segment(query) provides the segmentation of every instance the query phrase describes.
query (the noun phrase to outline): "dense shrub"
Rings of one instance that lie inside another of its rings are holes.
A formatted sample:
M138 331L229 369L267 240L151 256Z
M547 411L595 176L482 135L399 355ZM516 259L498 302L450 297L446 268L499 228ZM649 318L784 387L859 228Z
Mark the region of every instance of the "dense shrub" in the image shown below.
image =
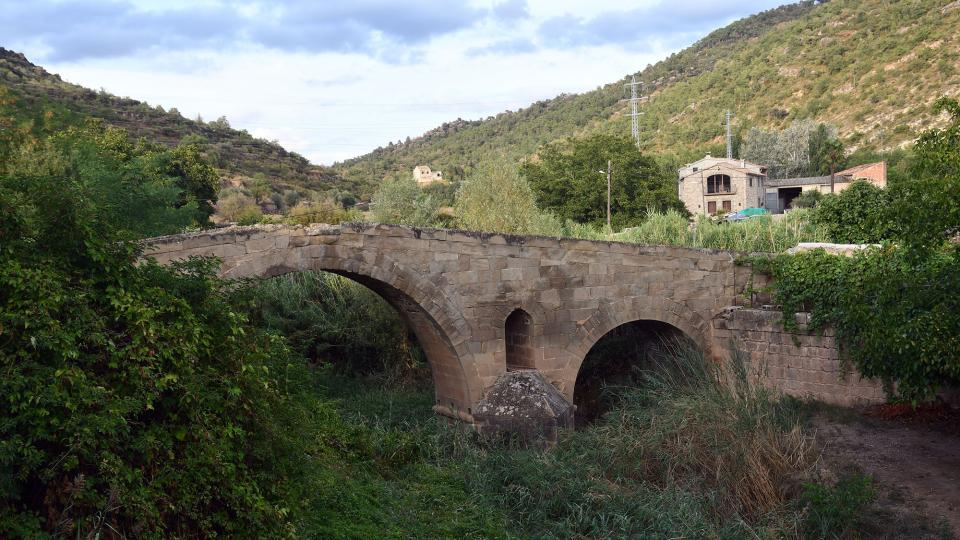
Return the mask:
M371 209L376 222L418 226L428 226L434 224L438 218L439 202L429 194L421 190L411 175L401 174L385 179L373 197L371 203Z
M503 160L497 160L480 166L471 173L456 193L455 204L455 217L457 226L470 230L528 234L542 233L541 228L542 219L536 205L533 193L526 181L520 177L515 166Z
M857 181L841 192L823 196L816 209L814 220L816 224L826 229L828 236L832 241L842 243L878 243L892 238L895 234L894 226L888 219L887 211L890 201L888 192L866 181Z
M332 200L325 199L318 201L303 201L299 203L288 212L286 220L291 223L304 225L314 223L337 224L346 221L356 220L361 216L358 212L351 210L344 209L343 206Z
M335 274L306 272L286 275L252 284L242 294L250 308L254 324L283 335L295 351L316 363L333 363L342 373L361 374L383 374L395 382L424 377L427 368L421 352L394 308L373 292L358 284Z
M217 214L225 220L243 225L253 224L259 222L263 215L261 208L252 198L239 193L235 193L224 197L217 204Z
M888 247L858 254L851 258L829 255L821 251L777 258L773 264L775 301L782 306L788 322L794 320L790 314L797 311L811 311L813 329L830 325L835 329L844 354L863 375L886 380L892 396L915 400L929 398L944 383L960 383L960 258L950 253L939 253L919 260L904 249Z
M803 192L792 200L791 207L796 209L805 208L813 208L817 206L823 197L823 193L818 190L808 190Z
M129 161L111 154L118 149L107 141L70 139L72 132L39 147L30 166L0 175L0 470L0 538L34 536L171 538L204 536L257 537L284 535L289 530L285 478L299 475L308 451L297 440L298 433L308 433L309 451L316 452L317 426L330 411L301 390L306 377L281 340L246 326L246 317L232 305L230 289L214 277L214 262L194 260L169 269L137 261L138 249L128 238L173 231L196 214L176 207L180 193L148 176L129 174ZM67 140L71 153L54 151ZM142 222L125 215L142 211Z

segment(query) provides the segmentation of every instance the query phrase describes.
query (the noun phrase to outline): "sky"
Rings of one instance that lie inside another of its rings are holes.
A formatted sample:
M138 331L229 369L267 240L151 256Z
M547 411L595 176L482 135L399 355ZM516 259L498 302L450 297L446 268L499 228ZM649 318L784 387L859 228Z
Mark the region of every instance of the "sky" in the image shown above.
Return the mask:
M70 82L181 111L185 117L213 120L224 115L235 129L246 129L255 136L275 141L319 164L331 164L422 133L455 118L480 119L564 93L584 92L615 81L666 57L729 22L781 4L783 0L465 0L281 0L267 1L179 0L0 0L0 46L22 52L32 61Z

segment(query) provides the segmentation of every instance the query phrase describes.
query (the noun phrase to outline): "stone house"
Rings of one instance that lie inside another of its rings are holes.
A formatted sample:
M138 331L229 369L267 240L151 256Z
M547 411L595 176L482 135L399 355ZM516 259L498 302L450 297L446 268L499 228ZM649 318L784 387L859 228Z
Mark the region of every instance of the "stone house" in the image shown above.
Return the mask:
M678 186L679 196L689 212L694 215L738 211L746 208L762 206L766 180L766 167L740 159L707 156L678 170Z
M794 199L805 191L815 190L824 193L839 192L848 187L855 181L864 180L882 188L887 186L887 166L885 161L861 165L837 172L832 179L830 175L811 177L780 179L767 178L765 166L738 159L707 156L678 170L678 196L692 215L705 214L710 215L741 210L751 207L762 207L775 214L789 210Z
M444 181L441 171L432 171L430 167L425 165L418 165L413 170L413 176L418 185L422 187L435 183L445 182Z
M764 207L772 213L779 214L789 210L794 199L805 191L819 191L823 193L839 192L847 188L855 181L867 181L881 188L887 187L887 166L885 161L856 166L837 172L833 175L832 182L830 175L812 177L779 179L768 179L765 184Z

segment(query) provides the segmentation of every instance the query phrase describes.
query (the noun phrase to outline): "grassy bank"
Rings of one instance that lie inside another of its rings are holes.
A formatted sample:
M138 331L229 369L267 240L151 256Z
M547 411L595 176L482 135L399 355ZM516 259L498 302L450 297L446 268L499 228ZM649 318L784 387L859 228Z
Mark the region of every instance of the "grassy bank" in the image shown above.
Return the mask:
M646 538L831 538L856 525L856 509L870 500L862 485L822 486L814 482L813 466L818 454L810 436L804 432L797 408L748 383L743 370L719 370L694 351L662 350L641 387L616 391L616 408L587 429L566 433L551 451L506 449L477 440L470 431L432 416L432 391L425 386L386 390L379 382L339 376L321 376L318 392L332 400L362 451L350 452L337 469L319 468L325 479L321 486L336 494L312 499L297 530L301 536L353 538L376 532L377 537ZM852 491L852 502L838 501L837 489Z

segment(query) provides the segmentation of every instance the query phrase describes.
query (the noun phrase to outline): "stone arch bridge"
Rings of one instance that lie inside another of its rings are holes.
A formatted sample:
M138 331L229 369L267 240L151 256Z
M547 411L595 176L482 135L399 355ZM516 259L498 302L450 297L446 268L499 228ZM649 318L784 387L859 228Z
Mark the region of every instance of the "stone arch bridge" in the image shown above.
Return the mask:
M340 274L371 288L395 307L415 333L431 365L436 390L435 412L472 423L485 395L508 371L536 371L570 404L580 366L592 346L613 328L636 321L659 321L680 330L710 356L723 357L729 334L717 331L713 322L746 291L751 269L736 266L732 252L609 242L415 228L376 224L346 224L340 225L232 227L147 240L144 253L162 263L191 256L216 256L222 260L221 275L226 278L269 277L295 271L320 270Z

